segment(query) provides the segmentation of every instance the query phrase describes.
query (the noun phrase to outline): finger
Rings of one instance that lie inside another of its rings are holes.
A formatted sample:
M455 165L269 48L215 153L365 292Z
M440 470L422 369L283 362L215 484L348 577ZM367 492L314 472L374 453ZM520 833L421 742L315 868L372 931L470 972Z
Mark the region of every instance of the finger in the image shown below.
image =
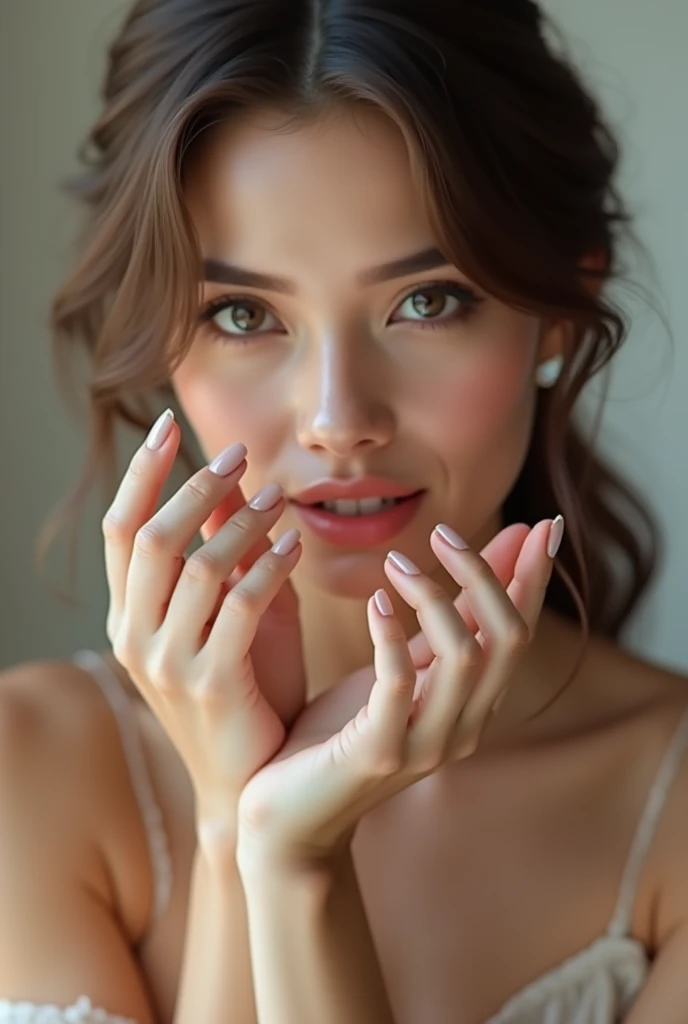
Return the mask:
M532 638L535 632L553 570L555 558L563 538L565 524L562 516L557 516L555 520L542 522L535 527L523 546L515 566L513 577L507 589L507 593L528 627Z
M204 627L212 615L225 582L238 562L277 521L284 510L284 492L280 486L273 483L264 488L228 520L220 530L188 558L170 600L163 627L168 637L168 643L183 657L195 656L201 646ZM237 595L248 593L245 584L248 573L242 581L230 589L223 602L240 600Z
M210 664L219 664L226 661L230 653L233 660L240 660L247 657L261 617L298 562L302 552L300 530L290 529L278 539L268 552L261 556L238 585L226 595L211 629L202 656L209 659Z
M491 567L496 577L505 588L511 580L518 556L524 541L531 529L523 524L513 524L499 532L483 549L481 555ZM409 640L409 648L416 667L426 666L432 659L433 653L422 631ZM453 602L467 626L473 633L477 632L478 626L465 597L461 592Z
M476 553L467 547L461 547L462 541L446 528L433 532L431 544L438 557L462 588L479 627L481 644L486 654L485 668L479 685L471 696L463 716L469 728L485 715L508 683L516 663L531 640L530 629L502 585L496 578L490 566ZM536 536L540 538L544 549L544 537L549 530L549 521L535 527ZM548 557L543 549L540 558Z
M421 707L413 730L420 748L429 751L441 749L437 745L447 741L468 698L474 689L483 667L483 651L446 592L433 580L418 571L410 572L411 563L406 558L400 559L398 553L392 551L385 563L385 572L397 591L415 611L434 656L425 681Z
M163 621L165 609L170 598L187 548L217 503L236 485L246 469L244 444L233 445L224 453L225 459L214 472L210 467L205 467L195 474L149 519L140 525L135 535L125 593L125 613L127 618L137 629L149 634L157 630Z
M507 589L507 593L528 627L531 637L534 636L545 599L554 566L554 561L563 537L565 526L563 516L557 516L548 527L547 523L540 524L534 529L524 545L516 564L513 578ZM498 711L506 695L507 688L504 688L494 702L493 711ZM544 543L547 557L542 559L542 547Z
M136 451L101 524L104 541L104 556L109 593L108 634L111 639L118 630L124 607L127 580L136 533L145 522L153 515L165 482L173 465L180 441L180 431L171 410L167 410L156 421L143 444ZM150 444L158 446L151 449Z
M376 754L381 768L401 767L409 718L412 710L416 676L403 628L395 614L388 594L383 590L378 590L368 603L367 610L369 631L374 645L375 681L369 695L367 707L367 718L375 733Z

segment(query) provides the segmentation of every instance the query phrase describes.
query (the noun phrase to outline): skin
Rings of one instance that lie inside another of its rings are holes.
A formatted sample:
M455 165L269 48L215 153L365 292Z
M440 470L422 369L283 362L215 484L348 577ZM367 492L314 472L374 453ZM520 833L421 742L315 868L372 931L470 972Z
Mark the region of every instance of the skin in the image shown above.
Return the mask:
M184 180L187 200L205 257L292 279L293 295L203 283L202 302L228 294L251 297L260 332L263 306L277 318L261 341L225 346L205 326L171 382L208 461L233 442L244 442L248 452L240 487L246 496L277 480L289 496L315 480L370 472L428 489L418 515L392 545L428 574L403 580L385 559L386 548L352 552L330 547L304 529L301 547L279 572L290 574L300 602L309 704L275 763L254 775L251 813L284 808L286 817L271 820L293 845L316 830L326 846L349 824L345 807L334 824L331 808L310 799L309 749L322 739L322 717L331 734L359 710L374 684L372 632L378 654L387 628L369 604L370 594L384 586L398 615L389 636L403 657L403 639L418 631L415 606L455 630L449 604L463 583L484 597L481 626L494 624L501 598L479 569L477 553L500 533L502 507L531 441L536 365L561 349L562 325L546 325L487 296L471 318L434 330L422 327L407 298L438 279L473 286L452 266L364 288L356 280L361 271L436 245L410 173L402 137L379 116L343 112L286 134L276 113L264 111L218 129L197 150ZM536 719L531 718L570 677L581 649L577 627L544 610L538 617L537 582L546 583L545 522L529 533L529 585L522 588L524 619L534 626L535 637L516 663L508 663L506 701L490 715L474 751L473 730L460 763L449 763L414 782L434 762L447 734L442 713L432 755L417 746L415 760L396 765L398 778L357 790L353 762L371 753L359 748L348 773L328 777L357 809L371 807L350 844L357 877L351 870L339 904L347 925L325 933L280 892L278 900L264 899L266 874L251 883L257 847L244 847L244 877L258 946L256 987L269 1020L293 984L293 1002L312 997L300 963L316 964L319 979L328 978L321 958L341 967L340 989L355 999L367 986L352 981L375 971L371 949L363 940L360 894L396 1023L460 1021L481 1024L526 983L593 942L608 926L631 839L650 784L685 704L685 681L594 638L571 685ZM198 811L192 781L211 791L212 756L205 776L191 781L178 749L201 767L210 737L190 696L168 703L169 721L156 719L153 686L135 704L152 779L169 835L175 879L170 908L149 931L151 880L141 816L134 800L110 708L103 708L96 753L109 789L93 808L88 863L79 865L84 914L90 916L95 895L132 948L161 1020L173 1020L182 966ZM688 897L685 886L687 769L682 767L636 895L631 934L661 958L659 970L627 1024L677 1021L676 1008L683 1006ZM183 488L161 512L177 525L176 543L130 563L138 575L134 620L151 633L174 581L174 554L232 490L236 498L236 478L210 482L202 510ZM111 640L118 630L134 536L175 456L177 427L159 452L138 454L138 473L128 473L130 515L123 535L110 535ZM78 670L40 693L50 722L66 720L67 693L84 704L101 700ZM274 540L291 526L304 527L289 505L249 518L253 538L267 530ZM166 615L187 626L192 612L198 625L203 589L180 588ZM464 536L472 554L449 553L432 533L445 522ZM120 999L122 970L112 968L113 988L100 1001L144 1020L144 1011ZM197 955L205 962L219 949L220 939L208 939L208 915L198 925ZM410 674L402 690L381 680L389 698L387 717L399 723L395 700L411 701ZM70 845L61 869L50 846L54 877L73 877ZM178 643L177 656L192 633L170 624L165 641ZM104 655L135 697L139 691L110 651ZM458 696L448 673L437 693L450 702ZM35 978L34 940L22 962ZM426 631L436 650L444 641L435 627ZM287 909L281 921L270 918L281 899ZM218 783L218 806L227 805L223 778ZM222 936L222 913L216 914L212 936ZM331 998L332 985L321 984L318 998ZM29 990L13 967L12 984ZM219 650L237 652L218 634ZM234 778L244 766L221 765ZM357 1006L345 1019L366 1020ZM217 750L235 750L216 735ZM228 653L213 663L226 670Z
M249 310L253 336L246 344L228 309L215 318L234 335L224 344L205 326L172 381L177 397L209 460L234 438L248 446L248 467L242 486L248 496L273 479L291 496L323 476L376 473L428 491L418 516L394 541L419 567L455 594L456 586L430 550L429 537L436 523L447 522L478 550L500 529L500 506L517 476L528 447L536 395L535 364L559 350L560 332L475 290L483 300L470 320L447 322L461 307L457 299L436 297L431 310L445 325L430 329L408 299L412 292L441 279L475 287L452 265L363 289L355 281L360 271L437 245L411 177L406 147L398 131L379 115L336 113L299 132L280 133L280 116L266 110L218 130L198 152L185 180L186 197L205 256L294 280L293 296L204 282L202 303L230 295L247 296L259 304ZM365 618L365 600L384 583L384 547L352 551L334 547L306 532L303 555L293 579L301 604L311 697L371 660L371 646ZM409 634L417 629L415 618L403 601L394 604ZM294 510L287 507L279 528L303 525Z

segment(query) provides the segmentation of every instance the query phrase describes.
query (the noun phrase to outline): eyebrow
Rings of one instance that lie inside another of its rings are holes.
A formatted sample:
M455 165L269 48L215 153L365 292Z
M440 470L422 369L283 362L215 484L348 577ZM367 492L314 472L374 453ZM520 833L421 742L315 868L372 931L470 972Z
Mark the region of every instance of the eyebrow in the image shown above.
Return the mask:
M205 259L203 265L204 279L209 282L248 287L290 294L294 294L298 291L294 282L284 278L260 273L242 268L216 259ZM364 287L374 285L412 274L451 265L442 252L437 248L433 247L382 265L362 271L357 277L357 282Z

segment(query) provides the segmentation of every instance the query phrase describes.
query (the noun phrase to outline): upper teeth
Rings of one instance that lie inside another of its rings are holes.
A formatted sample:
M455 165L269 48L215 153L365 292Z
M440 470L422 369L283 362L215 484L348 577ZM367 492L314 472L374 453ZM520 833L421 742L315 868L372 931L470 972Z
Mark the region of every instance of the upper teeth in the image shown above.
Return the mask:
M324 508L335 513L346 516L367 515L376 513L385 508L393 506L401 499L395 498L384 498L372 497L359 500L351 499L343 499L331 501L326 501L322 503Z

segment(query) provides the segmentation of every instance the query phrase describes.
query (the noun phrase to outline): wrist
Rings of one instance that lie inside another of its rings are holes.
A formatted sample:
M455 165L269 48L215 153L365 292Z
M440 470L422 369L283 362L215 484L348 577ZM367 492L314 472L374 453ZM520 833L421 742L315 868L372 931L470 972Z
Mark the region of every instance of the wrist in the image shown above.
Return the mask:
M238 798L227 798L222 800L197 797L195 807L195 826L199 849L211 861L217 858L224 861L228 855L235 861L238 838L238 818L237 814Z

